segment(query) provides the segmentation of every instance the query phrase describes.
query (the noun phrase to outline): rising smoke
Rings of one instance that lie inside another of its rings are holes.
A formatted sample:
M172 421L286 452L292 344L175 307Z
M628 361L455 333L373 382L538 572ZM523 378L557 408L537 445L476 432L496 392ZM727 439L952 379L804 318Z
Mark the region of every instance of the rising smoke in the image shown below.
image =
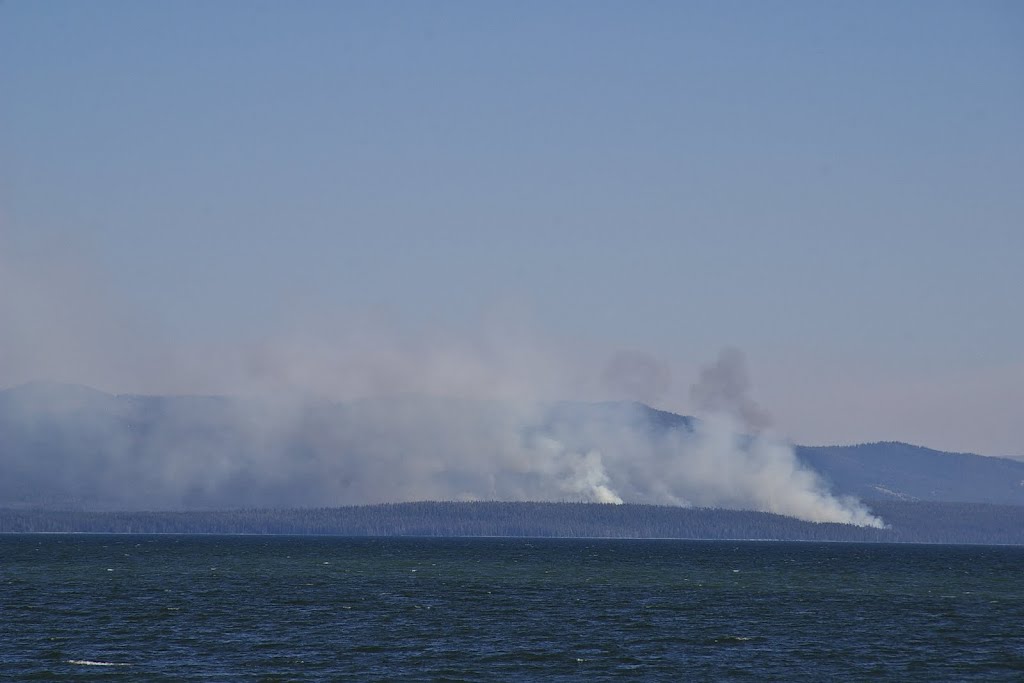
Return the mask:
M696 474L690 481L703 482L704 496L725 507L739 506L820 522L836 522L878 527L885 525L860 502L853 497L832 495L825 484L815 472L799 461L792 447L769 431L770 417L749 396L750 382L744 355L738 349L728 348L721 352L716 362L702 369L698 382L691 389L691 395L703 418L696 426L696 440L687 457L694 461ZM708 504L698 499L698 504Z
M690 505L768 511L809 520L878 526L882 523L857 501L831 495L818 476L799 462L791 447L769 434L767 416L749 397L750 384L741 353L729 349L701 374L691 393L702 420L666 424L663 416L636 402L560 402L554 399L609 397L654 401L670 388L667 363L640 351L616 351L605 364L544 342L519 324L498 323L475 335L399 334L361 319L328 333L310 333L219 353L162 353L142 334L127 335L116 306L100 306L72 281L40 278L0 257L0 387L39 377L126 389L133 377L176 394L217 392L250 398L152 397L112 394L54 385L33 385L0 393L0 503L165 509L255 506L318 506L420 500L572 500Z

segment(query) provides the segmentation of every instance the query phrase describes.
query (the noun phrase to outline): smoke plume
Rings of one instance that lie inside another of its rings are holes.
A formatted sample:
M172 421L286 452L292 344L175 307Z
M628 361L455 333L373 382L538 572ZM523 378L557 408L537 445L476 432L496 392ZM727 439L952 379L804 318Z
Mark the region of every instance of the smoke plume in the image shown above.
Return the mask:
M745 356L738 349L727 347L721 351L717 360L701 370L698 382L691 387L691 397L697 409L701 412L731 416L739 421L745 429L758 431L771 425L770 418L749 395L751 384L747 370Z
M810 521L848 523L865 526L882 527L884 523L853 497L832 495L818 474L799 461L792 447L766 429L771 422L770 418L749 395L751 385L744 356L738 349L728 348L721 352L717 361L701 370L698 382L691 388L691 396L703 416L695 430L695 443L689 454L695 465L693 480L702 482L699 504L714 503L726 507L743 507L791 516Z
M619 351L604 365L575 348L553 344L522 321L495 316L477 332L454 334L440 329L407 331L365 317L305 326L261 343L198 347L163 344L97 284L61 268L32 267L0 256L0 387L41 377L130 393L112 393L62 384L30 384L0 391L0 505L42 505L116 509L175 509L274 506L319 506L440 499L469 500L629 502L764 510L807 520L881 525L858 501L832 496L818 476L799 462L790 447L764 431L768 417L748 396L750 385L741 353L730 349L701 373L692 395L705 417L694 422L632 402L593 403L601 395L654 401L671 386L668 365L641 351Z

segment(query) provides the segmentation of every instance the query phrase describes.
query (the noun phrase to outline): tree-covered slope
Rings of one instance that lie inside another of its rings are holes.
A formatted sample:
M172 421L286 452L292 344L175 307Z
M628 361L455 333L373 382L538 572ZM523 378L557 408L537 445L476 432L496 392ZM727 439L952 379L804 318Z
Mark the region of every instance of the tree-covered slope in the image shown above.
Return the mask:
M491 536L585 538L638 538L784 540L853 542L912 542L925 543L1024 544L1024 506L880 501L871 502L872 510L886 520L888 528L880 529L843 524L806 522L770 513L747 511L626 504L475 502L426 502L330 508L167 512L96 512L37 510L0 510L0 533L49 532L268 534L367 536Z

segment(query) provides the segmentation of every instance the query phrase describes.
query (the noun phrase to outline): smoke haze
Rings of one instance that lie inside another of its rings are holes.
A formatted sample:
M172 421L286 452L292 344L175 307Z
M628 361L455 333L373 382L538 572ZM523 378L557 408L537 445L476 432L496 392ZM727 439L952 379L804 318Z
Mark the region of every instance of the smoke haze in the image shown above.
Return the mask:
M690 390L703 418L696 426L696 442L691 457L698 465L695 470L717 505L768 511L812 521L849 523L880 528L885 524L855 498L833 496L818 475L798 459L791 445L766 430L772 420L748 394L751 386L744 355L737 348L722 349L716 362L702 369L698 381Z
M664 415L635 402L559 402L559 398L619 398L655 401L671 387L671 374L666 362L637 349L613 352L597 373L586 356L544 341L526 325L497 316L482 330L470 334L406 333L367 318L330 329L313 327L284 339L241 348L170 350L114 305L100 305L102 289L65 270L32 270L0 258L0 384L9 386L39 377L131 391L133 382L175 394L236 394L240 398L116 395L60 384L32 384L0 393L0 455L4 470L0 504L169 509L252 506L318 506L418 500L570 500L688 505L769 511L809 520L879 526L881 522L856 501L833 497L816 474L800 464L789 447L761 432L768 418L748 396L750 383L741 353L731 349L702 371L692 397L706 414L702 421L665 424Z

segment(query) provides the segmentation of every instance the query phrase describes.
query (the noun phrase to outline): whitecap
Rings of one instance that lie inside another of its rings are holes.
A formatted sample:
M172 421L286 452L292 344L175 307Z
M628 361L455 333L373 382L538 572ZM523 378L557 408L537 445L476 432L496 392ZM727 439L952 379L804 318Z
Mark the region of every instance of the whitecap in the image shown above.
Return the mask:
M88 666L114 667L121 666L130 666L130 664L124 663L107 662L88 660L68 660L67 663L75 665Z

